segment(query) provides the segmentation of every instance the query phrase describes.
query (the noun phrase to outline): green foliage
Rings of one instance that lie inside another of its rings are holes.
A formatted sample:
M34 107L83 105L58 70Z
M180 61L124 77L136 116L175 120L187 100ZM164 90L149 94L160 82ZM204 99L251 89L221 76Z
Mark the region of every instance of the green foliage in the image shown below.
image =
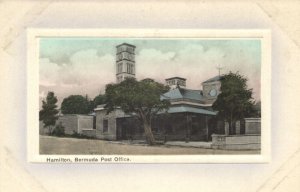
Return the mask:
M252 96L252 89L247 89L247 79L238 73L234 73L230 72L231 73L221 76L221 92L218 96L217 100L214 102L213 107L214 110L218 111L218 116L225 120L229 122L230 129L231 129L235 121L251 115L254 111L254 102Z
M80 95L72 95L64 99L61 105L61 110L63 114L88 114L90 111L90 104L87 96L85 97L84 97Z
M125 113L137 116L138 119L143 123L147 140L149 144L154 144L155 140L151 131L151 127L150 123L152 118L160 111L164 110L168 108L170 104L168 100L161 100L160 95L168 91L169 87L166 86L151 79L146 79L138 81L134 78L127 78L119 84L108 84L106 87L106 96L107 102L106 107L109 112L113 111L116 107L120 107Z
M44 100L42 100L42 110L39 111L39 120L43 121L44 126L49 128L49 133L51 133L51 127L55 125L56 121L58 118L57 113L58 115L57 104L56 106L57 101L57 97L54 94L54 92L48 92L46 99L46 101Z
M65 135L65 129L60 122L54 129L52 132L52 135L56 136L61 137Z
M97 105L105 104L106 100L106 99L105 95L100 94L98 95L94 98L92 102L93 104L93 109L97 107Z

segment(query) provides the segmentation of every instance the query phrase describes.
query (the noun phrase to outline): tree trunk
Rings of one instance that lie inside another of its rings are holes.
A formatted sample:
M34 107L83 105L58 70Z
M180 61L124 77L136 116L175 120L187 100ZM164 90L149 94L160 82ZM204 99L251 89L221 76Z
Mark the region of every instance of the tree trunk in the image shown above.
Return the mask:
M147 141L149 145L154 145L155 143L155 139L152 132L150 124L146 122L144 122L144 126L145 134Z

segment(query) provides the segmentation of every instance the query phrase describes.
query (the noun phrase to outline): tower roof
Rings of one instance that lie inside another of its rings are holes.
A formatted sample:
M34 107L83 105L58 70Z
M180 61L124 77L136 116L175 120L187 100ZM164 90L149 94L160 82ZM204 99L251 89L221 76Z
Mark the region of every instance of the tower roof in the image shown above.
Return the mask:
M201 83L207 83L211 82L218 81L221 79L221 76L216 76L214 77L209 79Z
M115 47L119 47L123 45L129 46L135 48L137 47L135 46L127 43L123 43L118 45Z
M185 80L187 79L180 77L176 77L178 76L174 77L173 77L165 79L166 80L179 79L186 81Z

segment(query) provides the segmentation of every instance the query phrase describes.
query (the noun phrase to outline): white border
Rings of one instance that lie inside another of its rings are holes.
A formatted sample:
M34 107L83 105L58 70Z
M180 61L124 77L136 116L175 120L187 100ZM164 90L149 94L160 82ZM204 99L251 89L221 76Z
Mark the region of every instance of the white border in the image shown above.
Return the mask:
M271 35L270 30L219 30L179 29L36 29L32 28L27 30L27 102L27 160L30 162L46 162L46 158L69 158L74 159L75 157L82 158L91 158L96 157L100 159L102 157L128 157L132 161L123 163L265 163L270 162L271 158L271 70ZM175 38L220 39L261 39L262 44L261 77L262 128L261 131L261 154L253 155L118 155L42 155L39 154L39 126L38 117L39 105L38 101L39 79L39 37L99 37L140 38ZM100 162L103 163L119 163L117 162Z

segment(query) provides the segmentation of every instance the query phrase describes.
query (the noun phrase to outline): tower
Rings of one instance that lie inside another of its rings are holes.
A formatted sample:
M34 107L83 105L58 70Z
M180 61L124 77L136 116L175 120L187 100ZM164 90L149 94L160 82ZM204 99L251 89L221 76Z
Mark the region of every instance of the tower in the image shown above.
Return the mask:
M116 46L117 51L116 56L116 79L117 83L119 83L123 81L126 77L135 77L135 48L137 48L133 45L127 44L128 43L124 43Z

